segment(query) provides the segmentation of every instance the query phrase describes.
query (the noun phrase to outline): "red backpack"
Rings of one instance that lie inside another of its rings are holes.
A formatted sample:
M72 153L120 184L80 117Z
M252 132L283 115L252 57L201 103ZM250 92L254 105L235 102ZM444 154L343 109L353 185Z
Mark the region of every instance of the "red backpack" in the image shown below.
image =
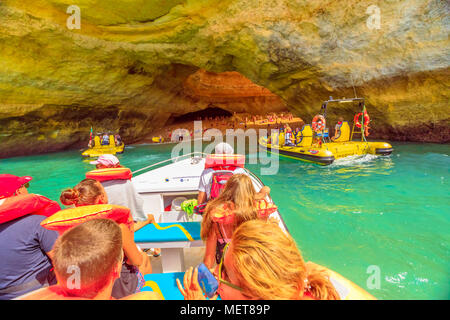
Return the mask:
M244 168L245 162L245 156L236 154L211 154L206 157L205 169L211 168L216 172L213 172L211 186L210 197L207 201L217 198L225 187L227 182L237 168ZM197 205L193 211L198 214L203 214L206 204L206 203Z
M238 169L237 168L237 167L232 168L234 169L224 170L218 170L213 173L212 178L210 194L210 196L209 200L212 200L218 197L222 191L224 189L227 182L234 173L234 170Z
M245 163L245 156L236 154L212 154L207 156L205 163L205 169L211 168L215 171L212 176L211 188L210 192L210 196L209 200L217 198L225 187L226 184L229 179L234 173L235 170L240 167L243 168Z

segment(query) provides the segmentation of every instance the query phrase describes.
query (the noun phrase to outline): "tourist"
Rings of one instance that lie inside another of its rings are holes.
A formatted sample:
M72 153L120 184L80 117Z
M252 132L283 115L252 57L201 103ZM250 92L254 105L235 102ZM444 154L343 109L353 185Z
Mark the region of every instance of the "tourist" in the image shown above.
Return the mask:
M246 300L250 299L267 300L339 300L339 295L331 283L325 270L310 262L305 263L302 256L293 239L282 230L277 223L257 219L248 221L240 225L233 234L230 244L225 247L223 257L219 265L217 274L219 285L217 292L223 300ZM184 289L177 278L177 284L180 291L186 299L197 300L205 299L201 288L197 281L198 270L190 268L184 275Z
M76 226L67 231L56 241L53 251L53 261L58 284L54 286L30 294L20 299L41 300L54 300L76 298L99 300L111 300L113 296L113 288L121 273L123 257L123 245L121 228L115 221L108 219L93 219ZM160 299L159 294L145 292L145 299ZM131 295L128 299L134 299Z
M212 268L214 264L214 257L217 264L220 262L224 246L229 242L234 230L242 223L249 220L261 218L256 206L256 201L263 199L270 193L270 187L264 186L257 194L250 178L244 174L234 174L227 182L225 188L219 196L219 197L209 202L206 207L204 216L202 221L201 234L202 239L206 244L204 263L208 268ZM226 216L230 216L229 220L215 219L216 215L220 217Z
M133 219L136 223L135 226L135 230L137 230L153 220L153 215L149 214L145 214L143 209L144 201L141 196L137 193L131 180L127 179L118 179L106 180L102 179L101 183L107 194L109 203L126 207L130 209ZM97 169L112 168L120 168L122 167L119 160L116 156L110 154L101 155L96 161L89 162L95 164Z
M121 224L123 244L123 248L125 255L122 266L120 278L116 281L112 291L114 298L121 298L139 291L143 286L143 275L148 274L152 272L152 267L149 259L146 253L139 250L134 240L134 236L127 226ZM104 188L97 180L91 179L85 179L73 188L66 189L61 193L60 200L64 205L75 205L76 207L89 205L104 204L108 204L108 197Z
M32 178L27 176L23 177L7 174L0 174L0 284L0 300L8 300L50 284L56 283L50 259L52 247L58 236L58 232L48 230L40 226L41 221L61 209L58 203L42 196L28 193L27 189Z
M284 126L285 136L285 140L284 145L287 146L294 146L295 138L293 137L292 130L288 124L285 124Z
M199 188L198 187L199 192L198 197L198 203L201 204L205 203L206 201L210 199L213 176L215 170L212 168L206 168L202 173L200 177ZM233 147L227 143L221 142L215 146L215 154L233 154L234 152ZM246 174L246 172L243 168L239 168L234 169L233 174L242 173Z
M109 143L109 135L105 133L104 133L101 140L101 145L109 145L110 141Z
M115 144L116 146L120 146L122 143L122 139L120 135L118 134L117 134L114 136L115 140Z
M341 134L341 133L340 129L343 123L344 119L343 117L339 117L338 120L338 121L335 127L335 131L334 136L330 139L333 141L339 138Z

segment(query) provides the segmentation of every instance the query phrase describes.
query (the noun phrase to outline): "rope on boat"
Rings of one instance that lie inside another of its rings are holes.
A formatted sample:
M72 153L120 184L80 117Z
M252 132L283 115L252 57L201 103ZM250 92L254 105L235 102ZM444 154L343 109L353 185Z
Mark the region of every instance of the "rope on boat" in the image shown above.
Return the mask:
M133 175L144 170L151 168L158 165L172 161L172 162L176 162L179 158L186 157L193 155L201 155L202 157L206 156L206 154L202 152L193 152L188 154L179 156L161 161L159 162L148 166L137 170L132 172Z

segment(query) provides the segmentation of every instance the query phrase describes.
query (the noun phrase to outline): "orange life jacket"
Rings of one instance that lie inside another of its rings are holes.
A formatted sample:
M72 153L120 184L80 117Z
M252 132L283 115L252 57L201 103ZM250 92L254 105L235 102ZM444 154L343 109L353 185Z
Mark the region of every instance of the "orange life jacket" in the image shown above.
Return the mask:
M229 224L234 222L235 214L235 207L233 203L225 203L220 205L213 209L212 214L212 221L224 224ZM273 203L270 203L265 200L256 200L255 203L255 208L257 209L259 218L267 218L269 215L277 210L277 206Z
M12 196L4 199L0 206L0 224L16 219L23 216L31 214L36 215L42 215L48 217L61 209L58 203L47 198L43 196L35 194L21 194L16 196Z
M41 222L41 226L47 229L57 231L61 234L65 231L71 228L89 220L101 218L113 220L120 224L124 224L129 228L131 232L134 232L132 217L130 213L130 209L122 206L107 204L100 204L98 205L93 205L83 206L62 210L45 219Z
M86 173L86 178L94 179L100 182L112 180L131 180L132 176L132 171L128 168L121 167L117 168L105 168L93 170Z

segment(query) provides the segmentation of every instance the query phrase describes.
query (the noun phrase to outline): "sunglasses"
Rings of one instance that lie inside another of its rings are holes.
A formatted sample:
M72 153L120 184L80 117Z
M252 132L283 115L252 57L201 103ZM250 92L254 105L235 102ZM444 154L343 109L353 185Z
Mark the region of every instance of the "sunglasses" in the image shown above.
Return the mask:
M223 276L224 266L223 264L225 255L229 246L229 243L227 243L224 248L223 252L219 266L219 282L228 286L232 288L242 292L243 290L243 289L236 285L231 283L231 282L226 281Z

